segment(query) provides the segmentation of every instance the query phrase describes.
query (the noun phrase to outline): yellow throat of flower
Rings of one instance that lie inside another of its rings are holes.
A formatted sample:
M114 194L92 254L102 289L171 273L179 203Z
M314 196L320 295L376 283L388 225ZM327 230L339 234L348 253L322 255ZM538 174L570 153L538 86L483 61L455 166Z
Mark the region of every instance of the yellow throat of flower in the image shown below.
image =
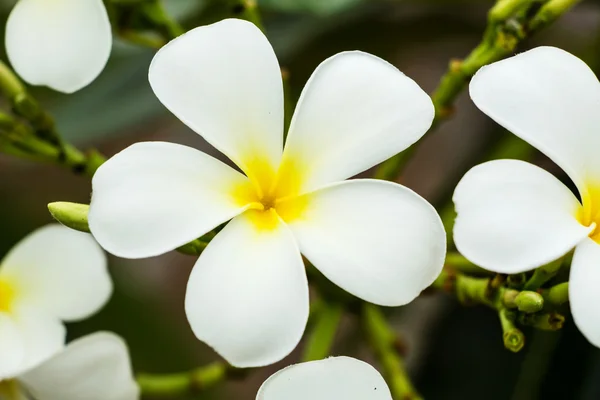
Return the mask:
M586 193L582 194L582 204L577 213L577 218L579 222L585 226L590 226L595 223L595 229L590 233L589 237L600 244L600 185L596 184L588 184Z
M233 194L238 204L243 205L250 205L247 214L259 229L273 229L277 227L279 218L286 222L290 222L302 216L308 200L307 195L299 195L303 179L298 163L292 162L289 158L282 162L278 170L274 171L270 165L262 160L256 158L247 165L245 171L251 181L235 189Z
M8 280L0 278L0 312L10 312L15 295L15 290L14 285L9 282Z

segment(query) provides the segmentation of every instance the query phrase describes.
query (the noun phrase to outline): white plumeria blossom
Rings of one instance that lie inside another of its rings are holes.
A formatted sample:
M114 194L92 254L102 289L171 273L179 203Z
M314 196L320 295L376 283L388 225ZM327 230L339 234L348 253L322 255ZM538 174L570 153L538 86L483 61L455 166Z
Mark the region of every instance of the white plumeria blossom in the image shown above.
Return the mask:
M51 224L35 231L25 238L12 249L0 263L0 381L14 377L47 359L62 349L65 342L65 328L62 321L76 321L87 317L99 310L106 302L112 292L112 283L107 271L106 255L90 235L74 231L57 224Z
M330 400L334 399L353 400L393 400L390 391L385 381L379 372L370 365L362 361L348 357L333 357L323 360L307 362L290 366L274 374L263 383L255 400Z
M580 199L555 177L537 166L518 160L497 160L478 165L467 173L456 188L454 199L458 215L454 229L454 237L458 250L474 263L489 270L509 274L527 271L553 261L575 248L570 275L569 294L572 313L576 324L591 343L600 347L600 318L595 307L600 300L600 204L600 133L600 83L587 65L575 56L557 48L540 47L483 68L474 77L470 85L470 95L477 106L492 119L541 151L565 171L577 187Z
M13 379L0 382L0 400L139 400L139 389L133 377L127 346L121 338L111 333L105 332L98 332L73 341L60 352L35 367L23 372Z
M249 22L233 19L194 29L169 43L158 52L150 66L149 79L156 96L170 111L238 165L244 174L203 153L182 145L157 142L138 143L120 152L99 168L94 177L89 222L92 233L106 250L121 257L138 258L153 256L170 251L205 234L226 221L231 220L210 243L194 266L188 284L185 303L187 317L196 336L211 346L230 363L241 368L272 364L289 354L301 339L309 313L309 291L301 253L334 283L362 299L382 305L396 306L408 303L433 282L441 270L445 255L445 232L434 207L410 189L394 183L365 179L341 182L407 148L428 130L435 112L431 101L418 85L387 62L363 52L345 52L332 57L319 66L303 90L283 149L283 90L280 69L272 47L261 31Z
M86 86L94 80L104 68L109 57L112 45L112 34L108 15L102 0L19 0L13 9L7 21L5 42L8 57L15 71L27 82L33 85L43 85L65 93L72 93Z

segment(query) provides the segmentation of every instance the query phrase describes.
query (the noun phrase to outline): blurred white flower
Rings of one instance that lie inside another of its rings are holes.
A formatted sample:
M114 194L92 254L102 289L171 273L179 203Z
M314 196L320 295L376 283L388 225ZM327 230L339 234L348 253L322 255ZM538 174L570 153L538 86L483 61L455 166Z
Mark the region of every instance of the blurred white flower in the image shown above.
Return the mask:
M576 57L560 49L549 47L540 47L483 68L476 74L470 85L471 98L481 110L500 124L541 151L565 171L577 188L579 198L566 186L548 172L532 164L515 160L495 160L475 167L464 176L453 195L458 215L454 231L454 238L459 251L477 265L496 272L511 274L527 271L551 262L575 248L569 283L571 309L576 324L589 341L600 347L600 317L595 306L600 302L600 159L600 85L595 75L586 64Z
M137 400L139 396L139 389L133 377L127 346L121 338L111 333L105 332L98 332L72 342L59 353L28 370L9 380L0 381L0 399L14 400Z
M259 390L256 400L330 400L334 399L355 400L392 400L390 390L380 373L370 365L357 359L346 357L334 357L322 360L303 363L290 366L274 374L265 381Z
M160 49L150 66L149 81L158 98L169 110L233 161L245 175L200 151L176 144L156 142L139 143L129 147L101 166L93 179L93 192L89 217L90 228L99 243L110 252L126 258L150 257L170 251L204 234L231 219L204 251L190 275L185 304L187 317L197 337L208 344L238 368L272 364L292 352L302 336L309 312L308 285L300 252L334 283L360 298L380 305L397 306L410 302L439 275L445 256L445 232L435 209L415 192L395 183L365 179L342 182L407 148L429 129L435 112L431 100L417 84L385 61L363 52L343 52L323 62L310 78L299 100L283 151L283 90L280 70L273 49L261 31L249 22L232 19L194 29Z
M86 86L94 80L103 69L109 57L112 45L111 27L105 7L101 0L19 0L13 9L8 19L6 29L6 48L9 59L14 69L24 80L33 85L44 85L61 92L72 93Z
M39 364L61 350L65 342L65 328L62 321L76 321L89 316L102 307L108 299L112 291L112 284L108 274L105 255L91 235L74 231L57 224L46 226L37 230L25 238L10 251L0 264L0 381L13 377Z

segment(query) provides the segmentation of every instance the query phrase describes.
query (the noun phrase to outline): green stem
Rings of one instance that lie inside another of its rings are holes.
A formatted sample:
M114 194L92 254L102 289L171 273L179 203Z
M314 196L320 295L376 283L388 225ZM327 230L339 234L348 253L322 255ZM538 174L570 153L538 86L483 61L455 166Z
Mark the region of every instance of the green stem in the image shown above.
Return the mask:
M215 363L190 371L171 374L138 374L137 381L143 396L161 397L165 396L170 398L187 394L192 394L202 392L218 384L226 379L231 368L222 362L215 362Z
M514 324L516 316L515 312L502 307L498 312L503 332L503 340L505 348L513 352L519 352L523 347L525 343L525 336Z
M486 276L493 275L493 273L482 268L474 264L459 253L455 252L448 252L446 256L445 265L451 268L456 271L471 275L482 276Z
M442 77L431 97L435 107L435 118L432 128L453 114L455 100L467 85L471 77L483 66L494 62L513 54L515 49L523 40L542 29L566 12L580 0L550 0L532 16L523 17L523 10L534 4L532 0L500 0L489 12L488 24L481 41L463 60L451 60L447 71ZM380 165L374 174L379 179L395 180L410 157L405 151L396 155ZM411 152L416 150L411 148Z
M28 93L25 86L11 69L4 63L0 60L0 91L12 106L14 113L28 121L38 137L52 144L60 147L62 141L55 128L55 125L52 117L40 107L38 102Z
M343 307L340 303L326 302L320 302L318 308L311 317L314 319L314 324L309 334L302 358L302 361L310 361L324 359L330 355L330 350L335 338L336 333L344 311Z
M550 362L553 356L561 336L561 332L554 332L534 331L533 338L530 342L525 358L521 364L520 371L517 381L514 388L511 400L523 400L540 399L539 395L540 389L550 365Z
M537 31L547 26L553 22L575 5L582 0L550 0L542 7L529 24L529 31Z
M406 372L403 361L396 350L395 346L396 336L394 332L389 326L380 308L372 304L364 303L362 311L362 318L366 333L371 344L380 362L387 380L394 399L397 400L417 400L422 399L420 395L415 390Z
M25 87L18 77L14 73L4 62L0 61L0 90L3 96L12 101L17 95L26 91Z
M526 283L524 287L525 290L537 290L556 275L559 271L563 263L563 257L550 263L540 267L535 270L532 276Z

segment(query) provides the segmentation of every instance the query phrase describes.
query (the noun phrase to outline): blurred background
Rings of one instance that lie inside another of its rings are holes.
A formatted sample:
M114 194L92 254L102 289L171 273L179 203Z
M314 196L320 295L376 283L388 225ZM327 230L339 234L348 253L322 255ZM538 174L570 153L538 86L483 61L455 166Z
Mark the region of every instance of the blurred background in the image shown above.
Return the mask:
M425 399L600 399L600 351L588 344L569 319L561 332L525 331L528 344L516 355L504 349L497 313L482 307L465 307L443 293L425 293L411 305L388 311L394 326L407 345L407 366L414 383ZM463 57L480 41L492 0L263 0L258 2L267 34L289 76L289 98L295 101L314 68L324 59L340 51L357 49L373 53L391 62L431 93L448 67L449 59ZM186 281L196 258L173 252L157 258L142 260L109 259L116 289L109 306L92 319L68 326L71 339L96 330L113 330L128 340L136 372L180 372L215 360L218 356L194 337L182 312ZM33 87L32 92L55 117L61 134L80 148L96 147L108 157L133 143L146 140L163 140L189 145L224 159L198 136L166 111L154 96L147 82L147 68L155 51L116 39L108 67L94 83L72 96ZM521 154L566 180L564 174L546 158L519 142L476 109L463 92L456 105L456 113L425 138L402 173L401 181L440 208L447 207L447 200L458 180L470 167L489 157L498 141L513 140ZM52 221L45 205L52 201L90 202L90 181L54 166L37 165L0 154L0 256L31 230ZM600 66L600 3L586 0L547 29L519 47L520 51L543 44L560 47L584 59L596 71ZM250 373L245 379L234 381L187 399L254 399L258 387L270 373L299 359L297 351L275 366ZM166 0L168 11L188 29L224 18L212 10L213 0ZM352 355L378 365L365 345L355 316L347 315L338 334L332 354ZM0 20L3 25L14 1L0 0Z

